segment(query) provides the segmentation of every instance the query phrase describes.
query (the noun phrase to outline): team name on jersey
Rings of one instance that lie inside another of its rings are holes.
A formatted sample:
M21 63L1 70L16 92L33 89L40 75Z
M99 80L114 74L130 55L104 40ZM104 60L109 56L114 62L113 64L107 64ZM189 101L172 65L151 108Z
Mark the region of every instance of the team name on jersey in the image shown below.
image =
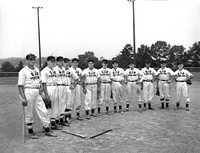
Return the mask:
M60 73L56 76L59 77L65 76L65 70L61 70L57 71Z
M167 74L166 70L160 70L159 74L167 75L165 74Z
M100 74L102 76L109 76L109 71L107 70L102 70Z
M55 71L51 72L53 71L49 71L50 75L47 76L50 78L56 77L56 72Z
M66 71L65 74L66 77L70 78L71 76L71 72L70 71Z
M177 75L179 77L186 77L186 74L183 72L178 72Z
M113 71L113 76L120 76L123 75L119 72L121 71Z
M137 76L137 72L135 71L129 71L128 76Z
M87 77L97 77L97 74L94 72L88 72Z
M33 72L35 73L31 72L31 76L30 79L32 80L36 80L40 78L39 75L40 74L36 71Z
M80 76L80 72L77 70L75 70L75 73L78 75L76 76Z
M144 73L144 75L152 75L153 73L153 71L149 70L145 70Z

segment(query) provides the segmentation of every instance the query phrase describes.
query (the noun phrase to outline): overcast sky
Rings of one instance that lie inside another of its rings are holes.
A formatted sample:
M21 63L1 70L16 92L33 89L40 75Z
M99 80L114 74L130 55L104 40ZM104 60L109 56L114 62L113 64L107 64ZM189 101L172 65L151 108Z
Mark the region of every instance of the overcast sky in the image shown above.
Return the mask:
M28 53L33 53L38 55L38 43L36 10L32 9L32 6L44 6L40 11L41 40L42 56L54 55L55 56L62 56L70 58L76 57L80 54L82 54L87 51L93 51L97 57L102 57L110 59L118 54L127 43L132 44L132 4L126 0L0 0L0 58L13 57L24 57ZM150 45L158 40L162 40L174 45L183 45L187 48L197 41L200 41L200 0L172 0L164 1L158 0L154 1L146 0L136 0L135 3L136 40L136 46L138 47L142 44Z

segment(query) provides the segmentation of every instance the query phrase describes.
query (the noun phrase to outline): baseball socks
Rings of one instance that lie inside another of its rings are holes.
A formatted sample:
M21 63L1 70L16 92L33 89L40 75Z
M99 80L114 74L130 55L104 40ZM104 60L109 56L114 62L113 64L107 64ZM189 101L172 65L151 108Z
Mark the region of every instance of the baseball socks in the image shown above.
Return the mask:
M28 133L30 134L30 138L35 139L39 139L39 138L35 133L33 130L32 125L32 123L27 123Z
M109 106L106 106L106 113L107 115L111 115L111 113L109 111Z
M95 110L96 109L91 109L91 116L96 117Z
M146 111L146 103L144 103L143 111Z
M114 113L117 113L117 106L114 106Z
M45 135L48 136L53 137L57 137L57 135L51 131L49 127L43 127L45 132Z
M80 116L80 112L78 111L76 112L77 116L77 120L82 121L84 119Z
M161 101L161 105L160 109L164 109L164 98L161 98L160 101Z
M84 111L86 112L86 119L90 119L89 112L89 110Z
M142 109L142 104L140 103L139 105L138 103L139 111L140 112L144 111Z
M186 103L186 111L189 111L189 103Z
M169 99L166 99L166 109L169 109Z
M178 110L179 109L180 103L178 101L176 104L176 107L173 109Z
M98 110L98 116L102 115L101 114L101 107L99 105Z
M69 126L69 123L67 122L65 122L64 118L64 114L62 114L60 118L60 124L63 126Z
M129 111L129 108L130 104L128 103L127 102L125 111Z
M122 113L122 105L119 105L119 113Z
M151 107L151 103L149 101L148 105L148 109L151 110L155 110L155 109Z

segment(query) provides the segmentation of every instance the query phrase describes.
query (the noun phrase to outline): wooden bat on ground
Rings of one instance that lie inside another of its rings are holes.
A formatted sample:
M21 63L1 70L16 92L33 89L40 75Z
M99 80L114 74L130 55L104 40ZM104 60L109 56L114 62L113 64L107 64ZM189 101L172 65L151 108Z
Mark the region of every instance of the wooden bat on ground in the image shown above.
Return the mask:
M108 129L106 130L101 132L97 134L93 135L89 137L91 139L101 135L108 132L112 131L114 129Z
M82 138L86 138L86 136L80 134L67 131L63 130L61 132L65 133L76 136Z
M23 105L23 120L22 118L23 122L22 124L23 126L22 133L23 143L26 143L25 134L26 134L26 130L25 117L25 107Z

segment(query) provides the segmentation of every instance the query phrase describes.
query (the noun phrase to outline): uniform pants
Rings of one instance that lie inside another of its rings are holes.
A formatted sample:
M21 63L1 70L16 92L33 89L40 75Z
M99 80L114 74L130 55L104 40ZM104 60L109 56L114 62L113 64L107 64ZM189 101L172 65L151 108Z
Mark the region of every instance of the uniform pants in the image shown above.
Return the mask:
M169 91L170 93L170 85L171 84L167 83L167 81L159 81L158 85L159 85L160 99L162 99L169 100L170 96Z
M113 100L114 105L117 105L118 102L121 103L123 102L123 98L122 100L123 96L123 85L119 82L112 82L112 86Z
M185 103L189 103L190 101L190 99L188 93L189 92L188 87L186 83L187 82L177 82L176 85L176 90L177 98L177 102L181 102L181 98L183 95L184 101Z
M57 115L60 116L62 114L64 114L64 112L66 105L66 91L65 93L66 89L66 86L57 86L58 90L58 104L59 110Z
M152 82L148 82L144 81L143 84L143 91L144 103L150 102L149 103L152 101L154 92L153 85L153 83Z
M81 87L78 83L75 88L71 91L71 101L74 109L79 110L80 110L81 104Z
M31 123L35 122L34 121L33 112L33 108L35 108L36 112L39 117L39 119L40 119L43 126L44 127L49 127L50 122L50 118L48 116L48 112L42 99L41 95L39 93L39 89L25 89L25 95L28 102L28 104L25 108L25 120L26 124Z
M139 104L141 104L141 90L139 85L137 84L135 83L137 82L128 82L127 85L127 95L128 93L127 97L127 101L126 99L127 103L131 102L132 97L135 95L137 95L137 99Z
M72 110L73 106L73 104L71 98L71 92L72 92L69 86L66 86L65 88L65 92L66 98L64 106L63 105L61 113L64 113L65 109L69 109Z
M95 109L97 104L97 85L95 84L93 85L86 85L86 88L87 92L85 96L85 110L88 110Z
M59 111L58 96L58 88L55 86L47 86L47 91L51 101L51 109L48 110L50 114L50 118L53 120L54 120L58 117Z
M107 107L108 106L110 105L111 89L111 84L109 83L101 83L101 90L100 97L98 105L101 106L105 101Z

